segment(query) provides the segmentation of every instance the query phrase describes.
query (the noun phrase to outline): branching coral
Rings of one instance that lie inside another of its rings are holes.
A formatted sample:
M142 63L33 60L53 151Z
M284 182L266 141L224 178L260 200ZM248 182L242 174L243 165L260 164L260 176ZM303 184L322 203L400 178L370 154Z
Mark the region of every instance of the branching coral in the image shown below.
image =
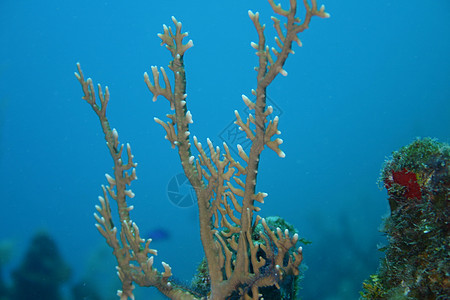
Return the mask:
M252 143L248 154L237 144L240 162L231 155L229 147L224 142L222 151L208 139L206 149L189 130L189 125L193 122L191 112L187 109L186 76L183 60L187 50L193 46L192 41L182 42L188 33L181 33L181 23L171 17L176 29L164 25L164 32L158 35L173 57L169 67L175 77L173 89L164 68L151 67L151 76L144 74L145 81L155 101L160 96L167 99L175 113L167 115L170 121L154 120L166 130L166 138L178 152L184 172L196 192L200 219L200 233L208 268L210 292L202 297L210 299L225 299L233 295L241 299L259 299L261 287L278 286L285 276L299 274L299 266L302 260L302 248L297 246L299 239L298 234L291 235L289 230L273 229L268 226L265 219L256 214L260 209L256 204L263 203L267 193L256 191L258 168L261 153L266 146L282 157L286 156L279 146L284 141L274 136L280 134L278 127L279 118L275 116L271 121L272 107L266 105L266 89L278 74L287 75L283 67L289 54L293 53L292 43L296 42L301 45L298 34L308 28L312 16L329 17L323 6L318 8L315 0L309 4L307 0L302 1L307 12L302 22L297 16L297 0L290 0L290 7L285 9L269 0L270 5L275 13L286 19L283 30L280 19L272 17L277 34L275 40L279 49L271 48L266 44L264 29L259 20L259 13L248 12L258 33L258 43L251 43L259 60L257 70L257 87L252 92L256 100L252 102L246 95L242 96L244 102L252 112L245 120L235 111L236 123ZM109 186L105 186L95 215L98 229L114 252L118 262L118 273L122 283L122 290L118 292L121 299L133 299L133 283L143 286L153 286L172 299L195 299L199 296L169 281L172 275L170 266L163 262L164 272L160 273L153 266L155 251L149 247L151 240L142 239L138 226L130 219L130 212L134 207L127 204L127 198L133 198L135 194L127 187L137 178L130 146L126 146L126 164L121 156L124 146L119 143L117 130L111 130L105 113L109 99L109 91L98 86L97 96L91 79L85 79L79 65L77 77L83 89L84 97L99 118L109 150L114 162L114 176L106 175ZM121 231L113 224L109 196L118 203ZM257 224L262 224L264 230L258 233L262 241L257 243L252 239ZM159 82L161 74L164 85ZM192 154L196 149L197 157Z

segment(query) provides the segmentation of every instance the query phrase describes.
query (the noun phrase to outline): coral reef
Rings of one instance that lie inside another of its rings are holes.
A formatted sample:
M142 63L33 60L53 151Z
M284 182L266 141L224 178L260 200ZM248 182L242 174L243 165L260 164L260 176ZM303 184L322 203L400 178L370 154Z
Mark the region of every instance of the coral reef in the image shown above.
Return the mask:
M172 17L176 30L164 25L164 32L158 35L173 57L168 67L173 73L173 88L164 68L151 67L152 78L145 72L144 79L155 101L160 96L167 99L174 113L167 115L170 121L154 120L166 130L166 138L177 151L185 174L195 191L199 208L200 234L206 260L202 267L207 269L208 275L202 278L208 281L209 287L205 286L201 295L177 284L171 279L172 273L170 265L162 261L164 272L160 272L153 266L156 250L150 248L151 239L143 239L137 226L129 216L133 206L128 205L128 200L136 195L128 187L137 177L130 145L124 146L119 143L117 130L111 129L106 113L109 96L108 87L103 91L99 85L96 93L91 79L85 79L79 64L77 76L84 93L83 99L87 101L99 118L109 151L114 163L114 175L105 175L109 186L103 186L103 196L99 197L100 205L96 207L97 228L113 251L118 263L118 275L122 282L122 289L117 293L122 300L133 299L134 282L141 286L152 286L171 299L260 299L265 288L274 286L278 289L283 285L292 285L299 274L299 267L303 256L298 235L287 228L271 227L267 220L256 214L261 209L256 204L263 203L267 193L256 191L257 178L261 152L266 146L282 157L286 156L279 146L283 141L273 136L280 134L278 127L279 118L273 115L273 108L266 105L266 90L278 74L287 75L283 67L289 54L293 53L292 42L301 43L297 35L307 29L313 16L328 18L324 6L318 8L315 0L303 2L306 12L302 21L296 16L297 0L290 0L289 8L285 9L269 0L270 5L275 13L286 19L284 29L279 19L272 17L277 36L275 40L279 49L271 48L267 45L264 32L265 26L259 22L259 13L248 12L257 32L258 41L252 44L258 58L256 89L252 91L255 102L243 94L242 99L252 113L244 120L235 110L236 123L252 143L248 154L237 144L240 161L236 160L225 143L222 150L208 139L206 149L189 130L189 125L193 122L192 113L187 109L186 79L184 56L187 50L193 46L193 42L182 43L187 34L181 32L181 23ZM120 225L116 226L113 221L109 197L117 202ZM273 295L268 292L267 299L280 297L280 293ZM195 149L198 153L197 158L192 154ZM126 148L126 158L121 155ZM159 82L161 74L164 85ZM257 234L259 241L253 240Z
M277 286L269 286L260 288L260 293L263 299L282 299L286 300L295 299L298 294L299 282L302 278L302 273L297 274L287 274L280 279ZM203 259L199 265L196 273L192 281L191 289L200 295L205 296L209 294L211 288L209 272L206 259ZM265 218L267 226L272 230L275 231L280 228L282 232L287 230L292 233L299 234L295 227L287 222L282 218L278 216L270 216ZM264 239L260 233L265 231L263 224L258 224L254 230L252 237L252 242L256 245L260 244L265 245ZM265 255L264 251L260 251L256 255L266 260L266 264L261 269L262 271L260 276L266 276L266 272L274 268L270 264L271 262ZM239 299L239 293L235 292L228 299ZM310 244L311 242L301 238L298 241L304 245ZM246 287L248 290L252 286L250 282ZM290 255L293 255L294 249L291 249ZM259 278L255 278L252 282L256 282Z
M378 273L363 283L364 290L361 294L364 299L448 299L450 295L450 249L449 230L450 156L450 148L448 144L438 142L430 138L416 140L409 145L393 153L392 159L386 162L383 168L380 180L387 189L390 207L390 216L385 219L383 230L388 238L389 245L383 249L385 256L382 260Z

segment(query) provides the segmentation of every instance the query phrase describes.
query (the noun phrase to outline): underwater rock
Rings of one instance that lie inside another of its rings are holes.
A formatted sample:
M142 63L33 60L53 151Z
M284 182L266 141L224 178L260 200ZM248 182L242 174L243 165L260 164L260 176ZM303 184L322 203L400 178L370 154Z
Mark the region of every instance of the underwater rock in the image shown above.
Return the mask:
M56 243L47 233L41 232L34 236L31 243L19 268L13 271L12 276L14 285L11 299L20 300L58 300L62 299L60 292L60 286L70 278L70 270L68 266L63 260L61 256Z
M0 242L0 300L9 299L9 294L10 292L8 287L3 279L2 269L5 264L8 263L11 258L13 254L14 249L14 245L12 241L10 240L3 240L1 241Z
M449 276L450 272L449 205L450 181L450 148L448 144L438 142L430 138L416 140L409 145L393 153L392 159L386 162L383 168L380 180L387 189L391 213L384 221L383 229L388 239L389 245L381 250L385 252L386 257L382 258L378 274L372 276L362 284L365 290L360 295L365 299L447 299L450 295L450 283Z

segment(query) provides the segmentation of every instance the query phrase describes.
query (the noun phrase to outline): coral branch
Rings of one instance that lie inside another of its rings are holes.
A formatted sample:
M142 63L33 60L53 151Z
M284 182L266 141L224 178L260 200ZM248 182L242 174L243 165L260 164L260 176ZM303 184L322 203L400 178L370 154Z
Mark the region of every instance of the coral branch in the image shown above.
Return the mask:
M117 272L122 284L122 290L117 292L121 300L133 299L134 282L142 286L154 286L167 296L173 299L197 299L192 295L171 284L168 279L172 276L171 267L163 261L164 272L162 273L153 268L153 255L157 255L157 251L150 248L151 239L143 239L140 235L139 227L130 219L130 212L134 207L127 204L127 198L134 198L134 193L127 187L137 178L135 168L137 164L133 162L133 157L130 145L126 146L127 164L123 162L122 157L123 145L119 144L118 133L115 129L111 130L106 114L106 109L109 99L109 93L106 87L104 95L99 84L98 93L101 104L96 104L96 97L91 78L85 81L81 66L77 64L78 71L75 75L80 83L84 94L83 99L89 103L99 119L106 139L107 145L114 162L114 177L106 173L106 178L109 184L108 186L102 186L103 196L99 197L100 205L96 206L97 213L93 214L97 222L96 227L113 251L118 263ZM118 237L118 229L114 225L108 195L116 201L119 208L120 232Z
M183 58L187 50L193 46L192 40L182 43L187 34L182 32L182 23L171 17L176 29L163 25L163 33L158 35L173 57L169 64L173 79L173 87L164 68L151 67L152 78L145 72L144 80L155 102L159 95L167 99L174 113L167 115L168 122L154 117L155 122L162 126L166 133L165 137L177 151L185 174L195 191L199 210L200 234L206 260L207 272L204 278L209 284L200 296L171 282L172 270L168 263L162 262L164 270L161 274L153 265L156 250L150 248L151 239L142 239L138 226L130 219L130 211L134 208L126 202L135 195L128 186L137 178L130 145L126 145L126 154L123 154L124 146L119 143L117 130L111 129L106 116L106 110L110 96L108 88L103 92L99 84L97 90L98 100L91 79L85 80L79 63L76 76L81 85L85 99L99 118L114 165L114 175L105 175L109 185L103 187L103 196L99 197L100 205L96 206L96 227L112 249L118 263L118 275L122 282L122 289L118 294L122 300L133 299L134 282L141 286L154 286L165 295L173 299L258 299L264 297L262 286L282 290L283 280L293 280L299 273L299 267L302 260L302 248L297 246L299 238L291 226L274 226L257 214L261 209L258 205L263 203L268 194L256 191L258 170L261 154L265 147L273 150L281 157L286 157L280 146L284 140L274 137L281 134L278 128L279 120L277 116L272 118L273 108L266 105L267 88L278 74L287 75L284 66L288 55L293 53L292 43L296 42L301 45L298 34L308 28L312 16L329 17L323 6L318 10L316 0L303 1L306 12L303 22L297 17L297 0L291 0L287 10L269 0L274 13L287 20L283 27L279 19L272 17L276 33L275 42L278 49L267 46L264 30L266 25L261 25L258 12L248 12L257 32L258 43L251 43L258 57L256 89L251 91L255 98L254 102L243 94L242 99L251 112L247 118L242 118L235 110L236 124L251 142L250 150L246 152L241 145L237 145L239 159L235 159L224 142L223 151L208 138L205 148L189 130L189 125L193 123L192 113L187 109L186 76ZM113 223L109 198L117 202L120 222L120 233ZM122 154L127 159L125 164L122 159ZM191 151L197 151L198 155L194 156ZM159 82L161 73L163 84ZM280 299L284 291L279 291Z

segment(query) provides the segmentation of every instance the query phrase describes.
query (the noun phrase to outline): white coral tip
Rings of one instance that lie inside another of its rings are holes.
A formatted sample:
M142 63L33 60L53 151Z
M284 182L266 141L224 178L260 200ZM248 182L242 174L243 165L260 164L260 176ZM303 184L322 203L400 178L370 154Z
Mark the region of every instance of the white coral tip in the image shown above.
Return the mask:
M116 129L114 128L112 131L113 136L116 141L118 138L118 133Z
M188 123L192 124L193 122L192 115L190 111L187 111L185 116L186 118L187 123Z
M134 198L135 196L136 195L132 192L131 188L130 190L125 190L125 192L124 192L126 196L128 196L130 198Z
M115 185L116 183L115 179L113 177L106 173L105 176L107 180L110 185Z

